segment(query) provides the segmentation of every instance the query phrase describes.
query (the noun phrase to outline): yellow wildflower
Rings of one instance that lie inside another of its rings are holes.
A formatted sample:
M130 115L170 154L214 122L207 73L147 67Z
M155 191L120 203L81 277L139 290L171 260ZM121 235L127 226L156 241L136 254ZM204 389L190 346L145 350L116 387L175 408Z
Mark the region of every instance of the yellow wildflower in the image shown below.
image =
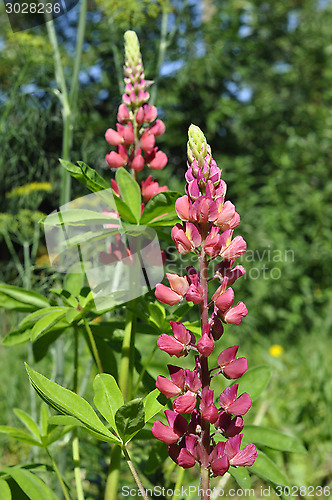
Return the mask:
M280 357L282 354L284 350L282 346L278 344L273 344L269 349L269 354L274 357Z

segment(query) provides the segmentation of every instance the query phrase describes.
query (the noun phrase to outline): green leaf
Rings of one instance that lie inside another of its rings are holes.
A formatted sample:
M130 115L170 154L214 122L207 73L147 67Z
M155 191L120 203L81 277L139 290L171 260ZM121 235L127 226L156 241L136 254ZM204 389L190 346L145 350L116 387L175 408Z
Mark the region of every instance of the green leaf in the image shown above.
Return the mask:
M19 325L21 327L30 327L36 324L37 321L46 316L50 313L52 313L56 311L63 311L63 306L51 306L49 307L45 307L33 312L24 318L22 320Z
M69 309L68 307L64 307L58 310L51 312L36 322L32 329L31 334L31 341L33 342L37 339L42 335L46 333L50 330L65 317L67 312Z
M31 445L40 446L41 446L41 443L37 440L33 438L30 434L20 429L8 426L0 426L0 433L9 437Z
M143 401L145 414L145 422L147 422L163 409L167 401L166 397L161 394L158 389L155 389L146 396Z
M59 500L57 496L53 492L45 483L34 474L28 470L16 467L7 467L1 470L9 475L10 475L19 486L29 498L31 500Z
M180 221L175 210L175 201L182 195L177 192L167 191L158 194L151 199L146 205L139 224L154 225L161 225L161 223L165 223L162 225L172 225Z
M144 410L143 401L140 399L136 399L131 401L120 407L117 411L115 415L115 421L116 427L122 440L123 444L126 444L139 430L143 428L145 423L144 416Z
M254 464L250 467L250 471L252 472L262 479L270 481L278 485L291 486L288 480L285 476L280 470L280 467L275 464L271 459L264 454L261 450L257 450L257 457Z
M32 434L39 440L41 439L41 435L38 426L30 416L24 411L18 408L15 408L14 411L15 415L19 418Z
M84 282L84 275L81 274L83 273L67 273L65 277L64 284L64 288L70 292L75 298L79 295L80 291L83 286Z
M287 435L277 430L259 426L251 425L246 425L243 431L244 439L249 442L260 444L276 450L299 453L306 453L306 449L298 439Z
M78 166L66 160L60 159L60 162L65 169L69 172L71 176L78 180L87 187L93 192L97 192L103 190L110 189L109 183L94 170L83 162L78 162Z
M251 482L250 477L248 471L246 467L230 467L228 471L233 478L234 478L241 488L245 490L251 487Z
M119 188L122 199L130 209L137 222L139 222L141 215L141 205L142 201L140 188L138 184L130 174L122 167L117 169L115 178Z
M43 308L50 305L47 299L40 294L36 292L11 285L0 283L0 306L6 309L19 311L24 312L30 312L34 311L39 308Z
M49 291L54 294L61 298L61 299L66 306L76 308L78 304L77 300L68 290L55 288L51 288ZM81 277L81 282L82 280L82 275Z
M26 327L22 327L22 328L17 329L10 332L2 339L2 344L6 346L9 346L20 345L30 341L31 335L31 329L27 329Z
M47 379L47 378L33 370L26 364L26 368L32 385L45 402L61 413L77 418L82 424L93 431L103 435L106 441L114 442L118 442L118 440L102 423L97 416L95 412L88 402L76 394Z
M12 500L12 497L10 489L6 481L2 479L0 479L0 496L1 500Z
M95 393L94 404L103 416L110 424L114 430L117 430L115 419L115 415L118 410L124 403L122 394L113 376L105 373L99 374L95 377L93 385Z
M239 395L244 392L248 393L253 401L257 399L263 391L267 385L270 379L271 375L271 368L266 365L262 365L249 369L247 371L239 380L234 382L239 384L238 393Z
M164 326L166 319L166 313L164 308L160 303L156 302L152 303L149 303L148 307L149 313L149 317L150 321L154 323L158 328L159 330L160 331L164 330Z
M63 225L68 226L86 226L108 224L114 223L119 224L119 219L111 217L105 214L87 209L69 209L67 210L63 210L60 212L53 213L44 218L41 222L46 226L52 226L59 227ZM81 235L81 239L84 237Z

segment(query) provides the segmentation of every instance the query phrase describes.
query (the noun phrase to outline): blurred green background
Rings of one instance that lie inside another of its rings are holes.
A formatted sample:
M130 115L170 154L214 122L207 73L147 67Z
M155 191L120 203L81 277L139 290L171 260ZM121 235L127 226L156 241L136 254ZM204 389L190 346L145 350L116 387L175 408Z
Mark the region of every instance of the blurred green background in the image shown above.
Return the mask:
M187 131L190 122L198 125L204 132L228 186L228 198L235 204L243 222L235 233L243 235L248 244L248 253L241 260L248 274L236 283L236 299L246 302L249 313L241 327L230 329L232 339L241 346L241 355L247 355L251 366L267 363L273 367L273 379L265 394L267 403L261 423L301 437L308 450L308 455L290 455L285 458L287 472L295 485L330 485L332 480L332 287L332 3L328 0L258 0L134 1L90 0L89 7L71 161L83 160L107 178L114 177L103 158L109 150L103 135L106 129L115 126L117 108L121 101L124 30L133 28L139 36L146 77L155 80L152 95L167 129L157 145L168 154L169 164L163 171L153 172L160 183L184 193ZM38 223L42 213L49 213L59 206L62 119L56 88L52 52L44 26L16 33L12 32L2 4L0 8L0 191L0 281L46 291L54 281L53 271L48 267L46 251ZM2 384L0 388L1 424L12 423L11 407L21 405L22 391L27 384L22 363L26 351L1 347L0 354ZM77 6L55 23L61 46L61 54L68 79L73 60L78 10ZM6 441L4 463L18 462L24 450ZM13 315L1 313L3 335L18 321ZM73 198L88 193L75 181L71 189ZM166 51L160 46L160 34L163 29L166 36ZM24 268L29 253L28 283Z

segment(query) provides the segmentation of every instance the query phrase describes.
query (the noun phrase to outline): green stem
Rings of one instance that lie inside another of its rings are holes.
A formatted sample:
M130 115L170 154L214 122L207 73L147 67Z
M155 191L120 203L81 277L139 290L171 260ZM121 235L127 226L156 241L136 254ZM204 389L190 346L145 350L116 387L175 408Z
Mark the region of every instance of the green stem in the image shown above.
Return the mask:
M122 348L119 377L119 386L122 392L124 399L130 401L132 393L135 349L136 318L132 312L128 310L127 315L124 333Z
M81 476L79 445L78 430L76 427L73 432L72 449L74 468L74 472L76 487L77 496L77 500L84 500L84 495ZM79 344L78 331L75 327L74 334L74 362L73 385L73 390L76 394L78 391L78 366L79 356L78 352Z
M157 94L158 85L160 70L165 58L166 50L168 45L167 38L167 30L168 12L168 8L165 2L162 12L161 31L158 58L156 72L156 76L154 80L154 84L151 90L150 104L153 105L155 102Z
M156 343L151 353L144 364L142 369L140 372L139 377L136 383L135 387L133 391L132 397L134 398L138 392L139 386L148 367L150 362L153 358L157 349L157 345Z
M93 354L99 373L103 373L103 370L101 362L97 348L91 329L85 317L83 320L88 336L91 346Z
M117 494L119 477L120 472L121 454L121 447L117 445L114 445L111 456L111 461L109 470L106 484L104 500L117 500L118 496Z
M10 238L9 234L6 230L3 232L3 236L5 240L6 244L15 264L17 270L21 278L23 283L24 283L25 279L25 271L18 257L14 247Z
M146 494L142 484L133 464L131 460L127 450L125 446L123 446L123 452L127 461L127 463L133 476L138 487L144 500L149 500L149 499Z
M176 490L180 490L183 482L183 480L185 469L184 470L181 466L178 471L178 473L176 483L174 489L174 493L172 497L172 500L178 500L178 495L174 494Z
M66 486L63 480L59 470L55 462L48 449L46 448L47 453L50 459L54 470L58 478L63 493L65 498L65 500L71 500Z

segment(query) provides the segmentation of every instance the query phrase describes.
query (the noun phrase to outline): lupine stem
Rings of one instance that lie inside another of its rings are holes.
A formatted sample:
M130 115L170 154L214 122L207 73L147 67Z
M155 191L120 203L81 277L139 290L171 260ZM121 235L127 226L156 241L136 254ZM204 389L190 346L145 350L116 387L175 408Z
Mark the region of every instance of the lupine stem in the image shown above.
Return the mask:
M83 319L84 323L88 336L91 346L93 354L99 373L103 373L103 370L101 362L97 348L91 329L86 318Z
M71 500L66 486L63 480L60 472L56 464L48 449L46 447L46 451L50 459L54 470L58 478L65 500Z
M80 461L78 431L76 427L73 432L72 448L74 468L75 482L76 484L77 500L84 500L84 495L81 476ZM75 328L74 335L74 363L73 386L73 390L76 394L78 391L78 349L79 345L78 340L78 333L77 328Z
M202 444L205 452L202 458L201 473L201 500L205 500L209 498L207 492L209 488L209 480L208 459L210 451L210 423L203 419L202 420ZM207 303L208 289L207 278L208 262L203 249L199 260L200 268L200 281L203 292L203 301L200 306L202 336L206 326L208 325L208 307ZM209 390L210 382L210 377L207 357L200 355L201 376L202 388L202 396Z
M134 466L131 460L127 450L125 446L123 446L123 452L126 459L129 467L137 485L140 490L141 494L144 499L145 500L149 500L148 496L146 494L143 486L138 475Z

